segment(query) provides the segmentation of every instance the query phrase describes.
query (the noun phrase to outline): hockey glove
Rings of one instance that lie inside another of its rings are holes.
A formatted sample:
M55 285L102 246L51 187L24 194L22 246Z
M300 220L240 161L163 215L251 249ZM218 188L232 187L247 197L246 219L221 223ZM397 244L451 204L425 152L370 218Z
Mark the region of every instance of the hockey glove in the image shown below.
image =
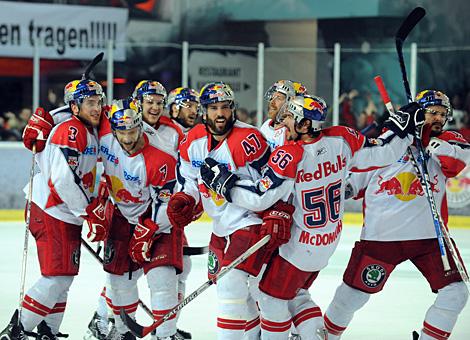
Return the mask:
M167 212L168 217L172 225L176 228L183 228L189 224L193 219L195 204L196 206L195 200L192 196L187 194L183 192L178 192L172 195L168 203Z
M401 107L398 111L394 113L390 113L389 119L385 122L385 126L397 134L399 137L404 138L409 134L411 134L420 138L421 136L421 129L424 123L424 115L425 111L417 102L413 102ZM418 134L415 132L418 131Z
M42 107L38 107L35 112L31 117L28 122L23 132L23 143L27 149L32 150L34 143L36 146L36 152L41 152L45 147L46 141L54 125L53 117L46 111Z
M87 235L87 239L91 242L101 241L105 239L107 235L109 227L109 222L106 218L106 206L107 200L103 200L95 197L86 209L87 216L82 216L85 220L89 228Z
M208 157L205 161L201 167L200 171L202 180L207 187L211 189L218 194L223 196L228 202L232 202L231 198L230 191L239 179L239 177L228 170L224 165L220 164L212 158Z
M132 260L137 263L142 264L143 262L147 262L151 260L151 256L150 251L154 241L157 239L156 233L159 229L158 225L153 221L149 218L144 218L146 219L139 218L139 223L135 227L134 232L130 241L129 246L129 254Z
M291 217L296 207L284 202L280 201L264 212L263 217L263 222L260 231L260 236L271 235L271 238L266 247L269 249L274 249L288 242L291 236L291 229L293 218Z

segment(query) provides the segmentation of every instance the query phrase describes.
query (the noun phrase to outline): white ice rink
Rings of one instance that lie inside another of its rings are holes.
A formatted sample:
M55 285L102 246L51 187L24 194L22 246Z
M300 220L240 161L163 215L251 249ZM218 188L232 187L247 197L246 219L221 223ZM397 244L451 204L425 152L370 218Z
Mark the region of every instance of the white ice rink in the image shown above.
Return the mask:
M342 339L373 340L377 339L392 340L411 339L411 331L420 329L425 312L435 298L424 279L411 263L406 263L399 266L393 273L382 292L372 297L364 308L358 312L344 335ZM69 339L74 340L82 339L89 321L96 307L96 303L104 282L104 274L96 260L82 248L81 269L71 288L61 332L70 334ZM2 222L0 226L1 233L0 242L0 326L2 330L8 322L13 311L18 305L20 270L24 237L24 223ZM344 229L341 242L328 267L322 271L310 290L313 298L324 311L332 298L336 288L340 284L343 271L347 263L354 241L359 238L360 227L349 226ZM184 308L177 327L191 332L195 340L215 339L216 327L216 294L215 287L211 287ZM206 281L206 255L192 257L193 268L188 280L187 294L191 292ZM191 244L195 246L207 245L210 235L210 223L194 223L186 229ZM462 340L470 340L470 308L468 304L462 313L452 334L451 339ZM26 290L38 278L39 273L34 239L30 236L26 284ZM458 245L464 261L470 265L470 229L452 229L451 232ZM144 277L139 284L141 299L148 304L148 289ZM139 322L147 325L152 322L140 309L137 317Z

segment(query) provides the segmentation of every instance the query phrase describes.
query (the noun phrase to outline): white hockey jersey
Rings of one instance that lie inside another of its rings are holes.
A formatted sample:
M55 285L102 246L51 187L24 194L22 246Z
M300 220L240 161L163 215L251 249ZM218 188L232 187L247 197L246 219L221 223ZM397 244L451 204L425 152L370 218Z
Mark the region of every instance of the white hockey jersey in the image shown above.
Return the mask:
M261 168L266 165L270 150L259 130L250 125L236 121L229 135L213 147L214 143L213 136L207 132L205 125L199 124L190 130L180 145L180 155L177 174L177 178L179 185L179 190L193 196L198 203L201 199L204 210L213 220L213 230L216 235L222 237L227 236L237 230L247 226L258 224L262 222L256 213L228 202L221 196L208 189L202 182L200 174L200 168L206 158L211 157L220 163L226 165L228 169L242 178L255 180L260 178Z
M388 167L365 173L352 173L348 179L357 198L364 198L363 208L364 224L361 234L361 239L377 241L397 241L436 238L436 234L430 209L424 190L417 176L409 155L406 151L401 158ZM446 194L446 182L447 178L456 176L470 161L470 146L461 135L447 130L439 136L442 144L426 162L430 177L430 187L433 192L436 205L446 225L448 218ZM417 162L422 162L415 147L410 147Z
M266 139L268 144L272 151L278 147L284 145L287 141L287 128L283 126L276 128L274 128L273 124L273 120L269 119L263 123L260 129L261 132Z
M48 214L58 219L71 224L82 225L84 219L80 217L86 215L85 209L93 197L96 175L96 167L98 155L98 145L97 132L91 128L87 128L76 116L72 116L63 122L55 126L51 132L44 150L37 154L36 158L40 171L35 175L33 180L32 201ZM28 193L28 186L23 190Z
M268 166L261 179L256 182L239 180L231 192L233 203L244 208L257 211L265 210L280 199L287 200L290 196L295 207L293 227L290 241L279 248L280 255L301 270L311 272L320 270L326 266L338 243L342 229L342 223L345 182L348 170L363 171L388 165L402 155L404 150L411 142L411 138L402 139L390 132L383 135L377 140L369 140L355 130L345 127L337 126L322 130L319 136L309 143L299 141L278 147L270 156Z
M159 226L159 232L169 232L171 228L166 212L167 203L174 189L176 160L173 156L166 153L159 149L159 145L155 145L155 135L149 136L147 132L148 128L144 130L145 146L138 152L128 156L112 133L108 119L103 119L100 129L100 155L103 162L106 181L113 202L128 221L133 224L138 223L138 218L146 212L150 204L152 204L152 218Z

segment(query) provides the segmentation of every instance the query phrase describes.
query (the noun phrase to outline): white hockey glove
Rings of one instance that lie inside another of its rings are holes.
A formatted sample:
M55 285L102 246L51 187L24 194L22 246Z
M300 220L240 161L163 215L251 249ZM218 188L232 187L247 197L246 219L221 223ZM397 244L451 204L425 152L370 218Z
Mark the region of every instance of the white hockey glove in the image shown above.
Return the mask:
M397 134L399 137L404 138L409 134L411 134L421 139L421 131L424 124L425 116L425 111L417 102L413 102L401 107L398 111L394 113L390 113L389 119L385 122L385 126Z

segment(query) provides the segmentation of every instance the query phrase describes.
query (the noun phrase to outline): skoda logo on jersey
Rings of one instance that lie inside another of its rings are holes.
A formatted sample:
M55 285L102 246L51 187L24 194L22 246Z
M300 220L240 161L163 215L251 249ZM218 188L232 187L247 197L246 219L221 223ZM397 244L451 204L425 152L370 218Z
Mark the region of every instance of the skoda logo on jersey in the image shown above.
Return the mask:
M79 266L80 252L80 247L78 247L73 251L72 256L72 262L75 267L77 267Z
M208 257L208 271L210 275L214 275L218 273L220 264L217 256L213 251L209 250Z
M113 260L115 256L115 251L114 246L111 240L108 240L108 241L105 248L104 253L103 263L106 265L110 264Z
M384 281L386 273L384 268L380 265L376 264L373 264L368 266L363 270L361 275L363 283L368 287L373 288L377 287L378 286Z

